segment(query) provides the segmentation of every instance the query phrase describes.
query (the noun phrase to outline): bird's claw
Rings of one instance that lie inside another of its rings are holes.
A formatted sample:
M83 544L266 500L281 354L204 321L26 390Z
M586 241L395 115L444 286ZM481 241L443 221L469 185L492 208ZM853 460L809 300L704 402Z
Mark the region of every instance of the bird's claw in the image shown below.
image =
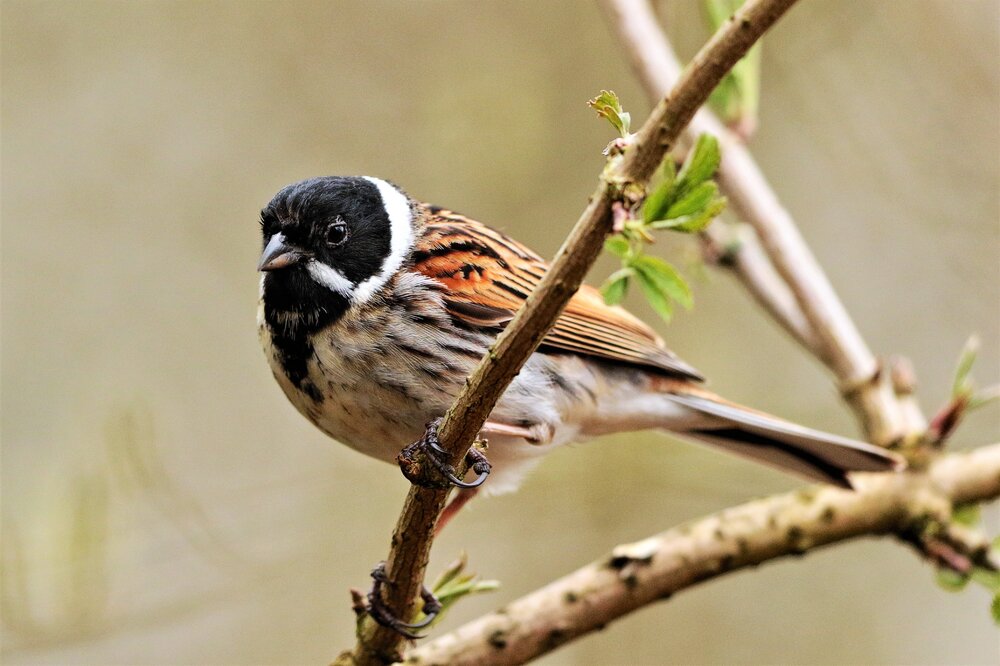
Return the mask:
M449 484L464 489L474 489L482 485L491 472L491 465L485 455L478 448L472 447L466 455L465 460L471 470L479 476L471 482L466 482L458 477L455 468L448 463L449 453L440 446L438 438L438 428L441 419L437 419L427 424L424 435L417 441L402 450L397 459L404 474L411 482L426 487L445 487ZM423 459L429 462L437 473L439 478L435 480L415 461L419 459L414 455L419 449L423 454ZM442 485L440 476L446 480L448 484Z
M428 456L439 472L453 485L460 488L471 489L477 488L483 484L491 471L491 465L486 457L480 450L473 447L467 452L465 460L471 470L478 474L477 478L471 482L466 482L456 476L454 468L446 462L449 453L439 446L437 437L427 441Z
M386 576L385 562L381 562L370 572L373 582L372 587L367 596L368 602L367 613L380 625L393 630L407 639L416 640L425 637L413 632L430 625L441 611L442 607L441 603L426 587L422 587L421 596L423 603L422 611L426 617L418 623L406 623L401 620L386 606L382 596L382 589L384 585L392 585Z

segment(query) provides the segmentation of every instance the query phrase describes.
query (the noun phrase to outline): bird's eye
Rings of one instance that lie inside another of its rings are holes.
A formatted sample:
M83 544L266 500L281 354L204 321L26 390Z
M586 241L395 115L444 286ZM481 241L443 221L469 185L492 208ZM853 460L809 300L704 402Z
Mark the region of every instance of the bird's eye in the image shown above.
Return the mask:
M266 209L261 211L260 221L260 225L264 233L270 236L278 226L278 221L275 215Z
M347 224L339 217L327 228L326 239L328 244L332 246L338 246L342 244L347 240L349 232Z

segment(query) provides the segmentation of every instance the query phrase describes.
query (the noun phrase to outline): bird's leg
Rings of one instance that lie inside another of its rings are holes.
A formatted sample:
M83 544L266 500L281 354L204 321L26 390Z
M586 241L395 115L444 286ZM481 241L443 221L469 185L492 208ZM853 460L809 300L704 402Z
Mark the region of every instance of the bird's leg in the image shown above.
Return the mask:
M478 492L478 488L467 489L463 488L458 490L455 495L446 506L439 517L434 530L435 537L439 535L444 528L457 514Z
M392 585L387 578L384 561L375 566L371 574L373 581L372 587L367 596L368 602L367 612L378 624L391 629L408 639L414 640L425 637L413 632L431 624L442 609L441 603L426 587L422 587L421 596L423 603L422 611L426 617L418 623L406 623L396 617L386 605L382 595L382 589L384 585Z
M430 488L445 488L452 486L464 489L478 488L487 478L491 470L491 466L485 455L477 447L472 447L465 456L465 463L479 476L473 481L468 483L459 478L454 467L448 463L449 453L440 447L437 431L441 419L437 419L427 424L424 434L419 440L406 447L398 454L397 459L404 476L414 484ZM424 465L425 461L430 464Z

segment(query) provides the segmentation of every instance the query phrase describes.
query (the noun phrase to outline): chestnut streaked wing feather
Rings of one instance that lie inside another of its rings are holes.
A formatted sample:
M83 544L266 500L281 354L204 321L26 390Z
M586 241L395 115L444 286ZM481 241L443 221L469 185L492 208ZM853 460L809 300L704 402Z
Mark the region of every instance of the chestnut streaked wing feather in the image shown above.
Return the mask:
M548 268L547 262L520 243L476 221L444 209L427 207L428 223L416 244L412 257L414 269L444 284L446 306L454 319L465 326L498 329L506 325ZM561 316L542 342L541 350L570 352L652 369L668 375L697 380L703 379L699 373L668 350L658 336L647 326L622 308L606 305L597 289L584 285L572 298Z

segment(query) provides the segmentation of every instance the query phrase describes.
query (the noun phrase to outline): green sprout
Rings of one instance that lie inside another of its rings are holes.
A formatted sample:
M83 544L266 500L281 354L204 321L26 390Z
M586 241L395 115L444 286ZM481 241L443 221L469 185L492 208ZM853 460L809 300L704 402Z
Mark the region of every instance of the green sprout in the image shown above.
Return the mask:
M500 584L497 580L479 580L477 574L467 572L466 567L468 563L467 554L463 551L439 576L433 585L432 592L441 604L441 610L431 625L436 624L456 602L469 595L493 591L499 588ZM420 621L424 617L422 613L415 620Z
M725 207L725 199L719 195L717 185L712 179L719 165L721 156L717 140L709 135L701 135L678 172L668 156L648 191L638 215L627 215L618 232L607 239L605 249L620 259L623 266L607 279L601 289L606 303L614 305L623 300L631 283L635 280L654 310L667 322L672 317L675 302L690 310L693 302L690 287L677 269L663 259L644 253L645 247L654 241L652 231L667 230L690 234L702 231Z
M623 111L619 98L613 91L603 90L598 96L588 101L588 105L596 111L598 115L607 119L618 131L623 139L630 135L630 125L631 119L629 113Z

